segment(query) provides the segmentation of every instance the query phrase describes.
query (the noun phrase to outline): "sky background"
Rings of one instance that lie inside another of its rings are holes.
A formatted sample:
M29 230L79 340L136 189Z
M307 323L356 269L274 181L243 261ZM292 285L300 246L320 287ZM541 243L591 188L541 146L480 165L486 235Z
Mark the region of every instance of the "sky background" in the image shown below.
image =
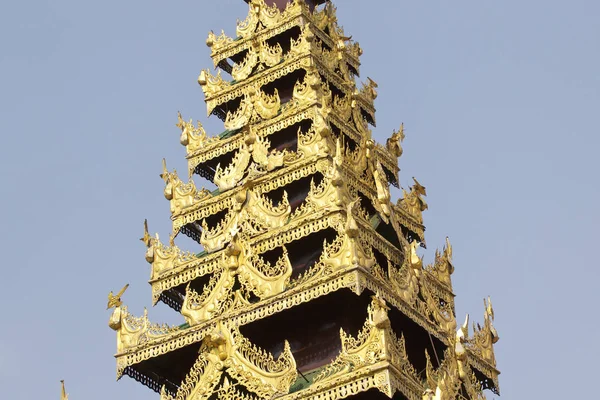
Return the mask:
M503 399L567 399L587 395L597 378L599 322L595 314L597 301L600 207L598 119L600 112L600 3L596 0L338 1L339 22L363 47L361 78L372 77L379 85L375 138L382 143L401 122L405 122L404 154L400 161L402 186L409 187L413 175L427 187L429 210L424 214L428 249L423 251L427 263L448 234L454 247L454 287L459 321L469 312L473 321L483 321L483 296L492 295L500 341L495 346ZM209 29L235 36L236 18L244 19L248 8L242 0L116 1L53 1L5 1L0 7L0 133L2 286L4 304L0 326L0 384L3 399L59 399L59 379L65 379L71 400L158 399L158 395L129 378L115 382L115 333L108 328L107 292L132 284L123 299L134 314L141 315L146 305L153 322L180 323L184 319L161 304L152 309L148 267L140 240L145 217L151 229L167 239L170 230L169 205L162 195L161 158L185 175L186 165L176 122L178 109L187 118L200 119L211 134L221 133L223 125L215 116L207 120L202 91L195 81L201 69L213 66L205 42ZM177 243L186 250L196 248L183 239Z

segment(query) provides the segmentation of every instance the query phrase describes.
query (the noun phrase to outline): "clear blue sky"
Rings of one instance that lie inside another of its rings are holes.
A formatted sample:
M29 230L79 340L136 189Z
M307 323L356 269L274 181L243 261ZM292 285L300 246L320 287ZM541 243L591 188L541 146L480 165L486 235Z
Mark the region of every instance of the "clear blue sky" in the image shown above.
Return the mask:
M492 295L500 341L496 346L503 399L567 399L592 392L599 358L597 304L599 205L598 119L600 112L600 2L593 0L344 1L337 1L340 23L363 46L362 78L369 76L379 83L375 137L382 142L403 120L407 136L401 161L401 183L406 187L414 175L427 187L429 208L425 214L428 248L424 253L428 262L447 234L453 243L456 269L454 281L459 319L468 311L474 320L482 321L484 296ZM0 113L2 190L1 205L2 281L4 306L0 332L0 385L3 399L59 398L59 379L66 379L71 400L157 399L157 395L126 377L115 383L115 334L107 327L106 293L131 282L125 301L138 316L151 302L149 271L140 239L144 217L165 239L170 229L168 203L162 196L161 159L166 156L169 166L185 172L184 149L178 144L177 110L187 118L201 119L212 134L223 130L217 119L207 120L202 91L195 81L201 68L213 67L204 42L209 29L234 35L236 18L245 18L247 7L241 0L119 1L6 1L0 9ZM154 321L180 322L181 318L160 305L148 311Z

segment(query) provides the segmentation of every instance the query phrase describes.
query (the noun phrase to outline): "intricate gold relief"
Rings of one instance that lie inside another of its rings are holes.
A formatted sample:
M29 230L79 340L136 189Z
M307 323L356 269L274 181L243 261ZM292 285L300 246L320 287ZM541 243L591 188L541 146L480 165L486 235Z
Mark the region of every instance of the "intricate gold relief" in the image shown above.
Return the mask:
M305 134L300 127L298 130L297 152L304 158L313 157L325 157L330 153L332 145L328 139L330 137L328 130L320 130L321 133L318 132L314 124ZM324 133L327 136L323 136Z
M248 52L242 61L233 65L232 69L231 74L234 80L239 81L245 79L250 76L254 68L258 65L259 61L260 53L256 51L253 47L248 48Z
M283 254L274 266L266 262L259 256L253 253L251 246L241 239L236 231L234 231L230 242L222 254L221 269L217 274L213 276L200 296L190 288L188 283L186 298L181 311L189 324L194 325L217 316L236 307L233 305L236 301L232 295L232 289L237 277L247 293L252 292L258 297L263 299L283 292L288 284L292 273L292 268L287 251L283 246ZM247 298L241 292L236 292L237 299L243 305L249 305Z
M236 33L238 37L244 38L248 37L257 31L260 27L259 23L264 23L265 27L268 27L278 22L278 17L280 18L281 15L276 5L267 6L264 0L251 0L249 3L249 13L244 21L238 21L237 26Z
M222 386L218 392L218 400L259 400L259 398L251 394L242 392L237 388L241 385L234 385L230 383L226 376L224 382Z
M323 259L323 264L333 271L337 271L349 266L359 266L368 271L372 268L375 263L374 257L371 251L368 251L368 246L364 245L359 237L359 228L353 215L353 210L360 199L357 199L352 202L347 204L346 209L346 222L341 230L340 235L334 243L336 243L335 250L331 253L327 254L328 257Z
M200 200L210 196L210 192L204 189L198 192L192 179L186 184L181 181L178 176L175 169L172 173L168 172L165 159L163 159L163 172L160 176L165 182L164 197L170 201L170 210L172 215L176 215L180 214Z
M239 107L233 112L228 111L225 121L225 128L231 130L239 129L251 123L255 123L261 119L269 119L275 117L279 112L281 105L277 89L275 89L274 95L269 95L260 90L256 91L251 91L242 97Z
M413 176L414 184L408 194L403 188L403 198L397 201L397 206L408 213L418 224L423 224L422 212L428 208L427 203L423 200L422 196L426 196L426 188L419 184L419 183Z
M267 138L259 137L253 135L252 153L252 157L255 163L257 163L261 170L265 172L269 172L283 166L287 155L288 155L287 150L279 151L275 149L269 150L271 146L270 142ZM253 134L251 130L251 134Z
M468 347L474 353L482 358L486 362L493 367L495 367L496 363L493 346L499 339L498 333L493 325L494 313L492 306L491 300L488 296L487 302L484 298L484 305L485 309L484 318L484 325L482 328L479 324L473 326L474 332L474 336L469 340Z
M386 144L386 149L397 158L401 157L403 153L402 143L405 137L404 130L404 124L402 123L399 130L397 131L394 130L391 137L387 139Z
M182 132L180 138L180 143L187 148L186 149L188 156L193 154L202 149L206 146L219 141L219 138L209 138L200 122L197 122L197 127L194 127L192 120L185 122L179 112L178 114L178 123L175 125L180 128Z
M261 63L268 67L272 67L280 62L283 56L283 49L279 43L274 46L270 46L264 41L262 41L253 43L247 51L247 53L243 60L238 64L234 64L232 71L232 76L236 81L240 81L250 76L255 67Z
M348 122L350 119L352 114L351 99L346 96L335 96L333 103L335 112L337 116L345 122Z
M315 52L318 56L319 59L325 68L331 71L335 71L338 67L340 63L338 56L339 53L335 50L329 50L324 47L321 43L317 42L314 46Z
M217 186L221 192L229 190L236 186L242 179L250 162L251 156L251 152L249 146L243 142L235 155L232 161L226 168L222 169L220 163L217 165L213 181Z
M202 344L199 357L174 398L164 392L160 395L162 400L206 400L214 393L221 376L225 373L234 379L248 391L255 394L260 398L269 398L288 393L292 382L296 379L296 364L287 342L284 343L284 350L277 360L272 355L256 347L235 328L219 323L214 330L207 335ZM224 386L227 390L229 383L226 377Z
M336 13L336 9L332 2L328 2L322 10L314 12L312 18L314 23L316 27L323 31L329 26L332 21L337 21Z
M428 353L426 350L426 371L427 383L429 387L423 394L423 399L428 400L455 400L460 390L460 380L458 376L458 370L456 360L454 356L452 347L445 351L443 360L437 371L433 367Z
M302 82L298 80L294 86L293 93L293 102L290 104L300 107L316 103L323 105L324 104L329 105L331 102L331 92L322 79L318 71L314 66L306 67L306 73Z
M392 286L400 297L411 307L415 307L418 300L419 288L419 277L420 269L415 270L412 266L415 264L406 265L406 263L399 269L394 266L388 260L388 275Z
M269 150L271 146L270 141L265 138L256 136L251 126L247 125L243 132L244 141L241 144L231 163L224 170L218 163L213 181L219 188L223 192L231 189L246 180L252 180L258 177L283 166L286 161L290 156L286 150L280 151L273 149ZM253 167L250 163L252 159L256 165ZM248 174L248 178L244 179L245 174Z
M144 236L139 240L143 241L147 248L145 256L146 261L152 265L151 274L151 280L153 283L162 276L180 268L200 263L202 259L189 252L182 252L174 243L174 237L171 236L168 246L163 244L160 240L157 233L154 238L150 236L146 219L144 222ZM203 262L204 271L203 275L212 271L209 263Z
M340 332L342 349L339 356L313 380L317 384L333 381L338 381L351 374L364 368L373 368L380 363L386 362L393 366L401 373L404 380L408 382L408 386L420 388L421 384L416 371L409 361L403 336L399 341L391 329L387 312L389 309L383 300L378 296L373 296L373 300L368 309L368 318L357 338L350 336L342 330ZM390 392L383 390L391 397L395 391Z
M253 254L250 248L244 249L239 260L240 267L238 273L238 277L243 286L249 291L253 292L258 297L263 299L283 292L289 283L292 271L292 266L288 256L287 249L283 246L283 254L273 266L269 263L265 262L260 256Z
M310 22L302 26L300 35L298 39L290 38L290 49L285 58L290 59L302 55L306 54L310 52L315 39L315 36L311 28Z
M142 343L168 335L173 332L180 329L177 327L171 327L164 325L151 324L147 317L147 311L145 308L143 317L135 317L128 313L126 306L122 305L119 298L118 302L108 303L115 308L109 319L109 327L117 332L117 353L121 354L125 351Z
M287 192L284 191L282 199L278 205L274 206L271 200L266 196L257 194L252 190L247 190L246 201L243 206L249 217L251 219L262 226L269 228L278 228L284 226L288 221L291 211L291 207L288 200Z
M224 80L221 76L220 70L217 70L217 75L215 76L211 75L208 69L202 70L198 78L198 82L202 88L206 99L213 97L216 94L224 90L230 86L230 83ZM208 112L208 116L213 111L209 107Z
M244 21L238 21L236 32L238 36L245 39L250 37L262 29L271 29L285 21L291 17L299 14L304 11L308 14L304 1L299 0L295 0L289 3L283 11L279 10L276 4L269 6L262 0L251 0L249 3L249 11L248 15Z
M229 45L235 41L224 33L223 29L220 35L216 36L213 31L210 31L206 40L206 44L212 50L212 54L214 54L223 48Z
M234 203L225 216L215 227L209 228L205 220L202 221L202 233L200 238L200 242L209 253L223 248L226 243L230 242L234 234L240 229L243 231L249 229L249 233L260 233L264 232L268 229L279 228L283 226L288 222L291 211L291 209L286 192L284 190L282 199L277 206L273 205L272 201L264 195L260 195L256 193L251 189L245 189L236 193Z
M367 77L367 83L363 85L361 89L360 88L360 93L368 102L372 103L376 99L378 94L376 90L378 86L376 82L371 79L372 78Z
M223 269L217 272L211 278L208 284L203 289L201 294L199 294L191 288L189 284L186 288L186 295L181 309L181 313L185 318L187 323L192 326L221 314L224 310L224 305L230 300L230 296L235 280L234 271L229 269Z
M356 60L357 64L358 60L363 53L363 51L361 47L358 42L354 42L352 43L346 47L347 53L350 57Z
M446 239L446 245L441 253L437 249L435 255L435 261L433 266L427 266L427 271L433 274L442 284L446 285L449 290L453 289L452 288L451 277L454 271L454 267L452 261L452 247L447 236Z
M434 286L430 280L426 279L421 279L421 295L425 302L426 307L424 311L437 323L441 330L448 336L452 335L456 328L456 321L453 308L453 302L448 302L438 294Z
M425 239L424 234L425 227L421 224L417 223L415 219L409 214L407 210L402 208L398 205L402 201L398 201L397 204L392 204L393 215L397 222L415 234L421 242L425 243Z
M368 131L368 134L362 137L361 141L354 151L352 153L349 148L346 148L346 157L353 170L357 177L365 179L364 178L368 176L367 172L369 171L369 160L372 156L373 142L370 138L370 131Z
M230 242L233 235L237 228L240 221L239 209L235 209L231 208L224 218L213 228L209 228L205 220L202 221L202 231L200 239L200 242L206 251L210 253L221 249L229 242Z
M428 353L426 351L426 373L428 389L423 393L423 400L454 400L460 393L461 385L469 399L478 400L485 400L485 397L481 390L481 384L475 374L469 362L467 349L468 341L468 327L469 317L467 314L464 324L458 329L452 342L453 346L446 349L444 356L443 361L436 371L434 370ZM459 396L462 398L465 393L463 393Z

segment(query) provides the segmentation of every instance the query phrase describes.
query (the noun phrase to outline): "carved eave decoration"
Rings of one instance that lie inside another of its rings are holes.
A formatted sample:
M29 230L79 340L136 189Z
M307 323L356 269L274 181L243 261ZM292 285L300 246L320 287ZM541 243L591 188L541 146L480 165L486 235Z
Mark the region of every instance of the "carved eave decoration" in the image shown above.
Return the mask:
M409 230L417 235L420 241L424 243L425 241L425 236L424 234L425 230L425 226L422 224L417 222L417 219L410 213L405 209L393 204L392 203L392 208L399 222Z
M223 314L211 320L164 335L143 343L124 347L116 356L118 377L127 372L125 368L133 366L143 361L187 346L200 341L221 321L234 325L243 325L331 293L346 288L360 295L365 288L374 293L378 292L383 300L397 308L443 343L447 344L446 333L441 331L439 327L413 308L408 306L397 293L388 289L381 279L375 277L358 266L350 266L335 272L323 275L324 265L322 264L302 278L298 279L289 289L284 292L253 304L247 304L232 311Z
M498 378L499 372L496 368L496 361L494 351L494 344L499 340L499 336L493 324L494 313L490 297L484 301L485 312L484 313L484 323L482 327L478 324L473 324L473 336L467 339L465 345L470 361L474 368L482 373L491 380L492 384L490 388L498 393L499 389Z
M255 248L258 254L280 247L307 235L330 227L337 229L343 216L342 206L336 206L331 197L338 197L338 201L344 202L349 196L348 192L343 189L336 189L330 185L328 177L318 188L314 187L304 206L299 207L290 217L284 225L279 225L287 218L285 213L278 217L273 210L273 219L269 228L257 233L256 228L262 224L252 217L252 211L246 212L243 208L237 212L233 209L221 223L220 227L211 231L203 230L202 235L196 239L208 247L208 251L214 251L224 247L231 240L233 229L238 227L244 232L249 228L253 237L248 239L248 243ZM199 276L197 272L189 272L201 269L206 270L207 266L201 266L202 262L182 263L170 270L162 264L160 277L152 282L154 299L164 291L184 283L189 279ZM360 237L387 257L397 263L401 263L402 254L397 248L372 229L364 212L356 221L361 228ZM206 261L207 265L214 265L214 255L208 255ZM279 207L282 211L290 210L284 201ZM237 192L237 198L243 192ZM249 224L245 221L255 221Z
M316 119L315 115L318 111L318 106L317 102L302 104L296 104L293 106L284 105L281 110L280 114L273 118L265 121L261 121L252 125L252 129L255 135L259 138L265 138L287 127L306 119ZM188 166L190 173L196 172L197 167L208 161L219 157L223 155L239 149L244 140L244 136L238 133L225 139L222 139L217 142L212 142L203 147L198 149L193 153L188 153Z
M206 257L200 257L189 252L182 252L174 243L170 245L164 245L156 234L156 238L150 238L146 243L147 248L145 257L147 262L151 265L151 273L150 282L151 284L158 279L177 270L197 270L200 276L213 272L216 267L216 262L212 262Z
M237 24L242 26L241 30L246 32L253 26L255 30L251 36L237 34L238 38L234 39L225 35L223 31L218 37L213 32L209 33L206 43L211 49L211 55L215 67L220 66L224 68L229 68L226 60L246 51L251 51L256 42L264 42L296 26L303 28L310 26L315 36L330 48L336 48L336 41L324 32L325 28L330 27L330 31L337 32L337 26L334 7L328 6L321 10L310 11L303 1L296 0L288 4L287 9L282 12L272 7L269 13L260 10L257 15L250 4L250 11L246 20ZM358 73L360 64L359 59L362 52L357 42L344 46L342 54L346 62ZM263 3L259 7L263 10L270 8ZM259 25L262 29L256 30Z
M232 208L237 205L241 206L246 200L247 187L242 184L233 188L228 191L202 201L189 208L186 212L172 217L173 223L173 232L177 233L188 224L192 224L218 212ZM280 169L267 176L267 175L258 176L252 182L252 190L253 194L259 196L318 172L326 170L327 162L323 157L314 156L302 160L289 166Z
M235 234L232 241L221 255L220 267L200 294L192 290L188 284L181 312L190 326L196 325L230 310L234 310L251 305L247 298L249 293L252 293L260 299L265 299L283 292L288 285L292 271L292 267L288 257L287 250L283 246L283 254L273 266L258 255L254 254L249 246ZM239 291L232 291L236 280L240 282L242 287Z
M296 280L287 284L280 280L274 293L284 289L284 292L270 296L271 292L261 301L251 304L244 300L244 293L225 290L228 295L220 298L219 310L217 314L209 315L214 319L206 321L156 337L142 343L138 341L130 341L120 347L120 352L117 356L119 374L126 368L142 361L203 340L206 334L221 321L236 325L243 325L272 314L344 288L350 289L358 295L366 288L374 293L379 293L380 297L398 309L446 345L449 330L457 327L452 315L452 321L438 320L432 313L442 313L439 303L431 293L424 292L420 295L434 302L420 300L417 294L430 286L429 275L419 271L413 280L398 277L396 272L386 276L381 267L371 260L368 250L369 245L365 238L358 237L355 245L348 238L355 231L359 232L363 230L345 217L336 223L343 222L338 240L324 246L324 251L319 262ZM467 343L468 353L472 363L477 365L477 369L493 379L495 369L476 354L474 340ZM222 274L229 273L222 264L238 265L241 249L236 257L235 245L231 250L209 256L216 258ZM171 286L179 285L181 277L194 276L192 271L180 271L170 276L177 279ZM216 298L218 294L223 292L214 285L207 289L207 298ZM401 275L414 269L413 265L404 265L400 271ZM251 282L252 278L245 277L246 282ZM361 219L351 218L355 222ZM206 306L211 301L204 301ZM346 255L356 254L356 257ZM198 321L187 320L192 323Z
M282 108L281 114L270 120L260 122L252 127L257 137L266 137L303 120L311 119L315 125L321 112L320 103L322 99L307 97L285 104ZM188 152L188 161L190 173L203 163L235 150L239 148L244 139L242 135L237 134L222 140L212 141L202 148L197 147L194 153ZM326 111L330 122L356 142L360 142L365 134L358 131L353 120L347 113L351 113L348 103L336 97L331 111ZM394 177L394 185L398 180L398 170L397 159L383 146L375 145L373 149L375 156L386 170L390 171Z
M171 327L164 324L161 325L152 323L148 320L146 308L142 317L136 317L129 313L126 306L122 304L114 308L109 320L109 327L117 332L117 353L120 354L130 349L159 339L168 336L173 333L180 331L180 327Z
M214 392L223 374L232 378L248 391L255 394L260 398L272 398L286 394L297 376L296 364L288 343L284 342L284 349L278 359L274 359L272 355L256 347L246 338L242 336L236 328L220 323L211 330L202 341L199 357L184 381L175 394L168 394L163 386L161 394L161 400L208 400ZM228 386L230 381L225 378Z
M378 296L374 296L373 302L368 309L368 318L363 328L356 338L350 336L341 329L340 336L342 349L339 356L319 373L308 388L282 397L287 400L298 399L322 399L333 400L342 399L372 389L377 389L391 398L398 392L402 393L408 399L420 400L424 387L416 371L408 359L404 338L398 339L391 328L387 313L388 309L384 301Z
M229 82L222 79L219 69L216 76L211 75L208 70L203 70L200 75L199 82L204 92L208 115L214 112L216 107L236 99L244 97L247 93L258 92L263 86L273 82L300 69L316 68L321 76L343 93L356 99L362 111L366 113L368 122L374 125L374 109L360 92L355 91L355 83L331 70L330 64L338 62L328 58L333 57L333 52L327 59L325 54L320 52L313 45L313 50L298 54L292 50L284 56L284 61L271 68L259 72L240 82ZM220 118L227 118L227 113L223 112Z

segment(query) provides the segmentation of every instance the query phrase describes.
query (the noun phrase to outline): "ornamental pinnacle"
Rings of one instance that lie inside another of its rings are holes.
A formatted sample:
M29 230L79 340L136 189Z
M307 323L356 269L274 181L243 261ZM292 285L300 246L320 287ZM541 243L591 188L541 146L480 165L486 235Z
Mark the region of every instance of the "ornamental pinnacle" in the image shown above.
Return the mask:
M150 323L147 316L134 317L121 302L121 293L111 296L108 305L114 307L109 326L117 332L117 376L128 375L160 394L161 400L364 399L483 399L485 390L499 391L493 344L498 340L491 301L485 300L484 324L470 327L457 324L451 278L454 268L449 240L428 266L416 252L425 242L422 213L427 209L425 188L417 180L398 202L391 201L390 185L399 186L398 158L402 155L403 124L383 146L372 139L377 84L371 79L357 86L362 49L338 24L334 4L320 0L250 0L247 18L237 24L235 37L210 32L207 41L217 73L202 71L198 80L205 97L208 113L224 121L224 130L219 136L208 135L202 126L179 115L180 143L186 147L189 179L163 165L164 194L170 204L172 231L167 245L144 227L145 258L151 266L152 303L161 301L182 315L182 325L172 327ZM184 253L176 244L181 234L197 241L197 248ZM197 188L192 178L197 175L210 181L209 188Z

